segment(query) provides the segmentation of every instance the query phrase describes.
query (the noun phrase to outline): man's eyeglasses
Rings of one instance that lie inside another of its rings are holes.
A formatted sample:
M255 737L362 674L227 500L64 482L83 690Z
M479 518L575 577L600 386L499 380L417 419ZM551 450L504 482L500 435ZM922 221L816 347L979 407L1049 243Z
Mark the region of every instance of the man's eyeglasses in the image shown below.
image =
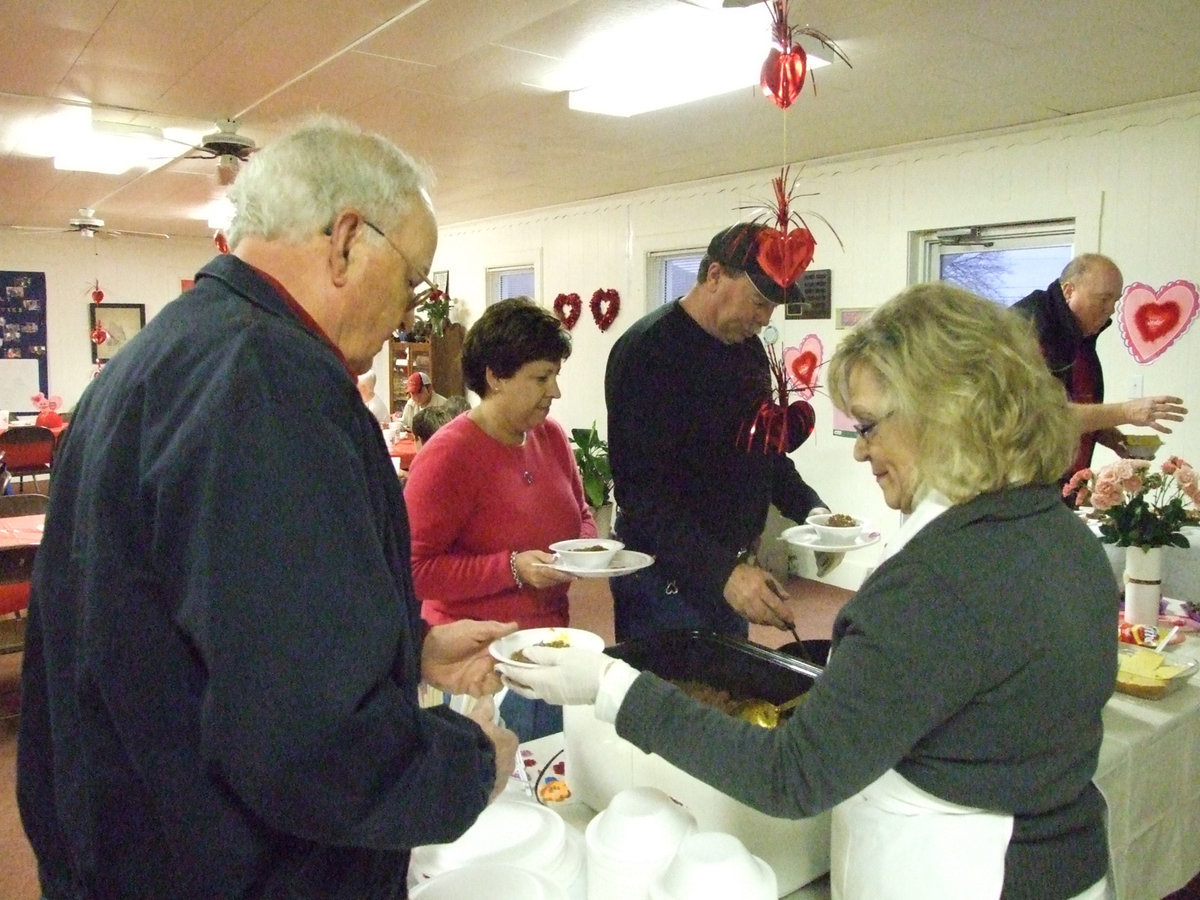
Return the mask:
M416 293L414 300L419 303L426 299L429 295L438 289L426 275L420 273L416 266L411 262L407 256L385 233L382 229L369 220L363 219L364 224L375 232L386 241L389 246L402 258L410 270L418 272L421 282L425 285L424 289Z
M884 421L893 415L894 410L885 414L872 422L862 423L857 423L852 426L858 437L869 443L878 426Z

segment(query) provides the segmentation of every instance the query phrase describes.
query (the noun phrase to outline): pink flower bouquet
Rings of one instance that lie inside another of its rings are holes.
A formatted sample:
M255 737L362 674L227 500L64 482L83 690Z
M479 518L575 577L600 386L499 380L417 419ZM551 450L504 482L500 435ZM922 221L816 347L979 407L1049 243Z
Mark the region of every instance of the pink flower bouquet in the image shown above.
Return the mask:
M1162 464L1159 472L1150 471L1150 461L1123 458L1094 472L1091 468L1078 471L1062 489L1065 497L1075 494L1076 507L1090 505L1100 516L1101 540L1124 547L1133 546L1147 548L1167 546L1188 547L1189 543L1179 530L1191 522L1200 501L1200 486L1196 470L1190 464L1176 456L1171 456Z

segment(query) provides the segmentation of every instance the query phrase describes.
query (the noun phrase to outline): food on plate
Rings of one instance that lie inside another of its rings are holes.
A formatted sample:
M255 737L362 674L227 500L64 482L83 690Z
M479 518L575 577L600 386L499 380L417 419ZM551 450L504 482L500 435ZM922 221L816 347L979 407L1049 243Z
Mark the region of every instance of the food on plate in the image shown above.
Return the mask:
M825 524L829 527L853 527L859 524L857 520L852 516L845 514L837 513L829 516Z
M582 547L574 548L574 552L604 552L609 550L608 546L600 545L593 545Z
M1131 653L1122 653L1119 658L1119 667L1117 675L1117 690L1134 696L1155 699L1164 696L1170 689L1170 680L1184 672L1187 667L1166 664L1164 654L1145 648L1140 648Z
M531 647L538 646L560 648L565 648L570 646L569 636L561 635L553 638L528 645ZM529 648L523 648L515 651L510 658L514 661L533 665L534 661L526 657L523 650Z

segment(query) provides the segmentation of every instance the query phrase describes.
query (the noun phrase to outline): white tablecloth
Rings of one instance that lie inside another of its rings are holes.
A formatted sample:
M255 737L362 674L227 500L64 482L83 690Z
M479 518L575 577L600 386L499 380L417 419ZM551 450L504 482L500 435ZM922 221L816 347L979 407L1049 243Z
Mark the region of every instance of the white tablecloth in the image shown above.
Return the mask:
M1200 871L1200 676L1177 692L1156 702L1115 694L1103 710L1104 734L1095 781L1109 805L1109 838L1118 900L1159 900L1182 887ZM531 781L550 758L563 748L563 735L557 734L521 745L526 759L537 763L527 768ZM569 824L581 830L596 813L580 803L569 801L553 806ZM784 900L830 900L828 876L788 894ZM1200 635L1192 634L1169 651L1171 656L1200 659ZM570 782L570 760L566 760L564 776Z

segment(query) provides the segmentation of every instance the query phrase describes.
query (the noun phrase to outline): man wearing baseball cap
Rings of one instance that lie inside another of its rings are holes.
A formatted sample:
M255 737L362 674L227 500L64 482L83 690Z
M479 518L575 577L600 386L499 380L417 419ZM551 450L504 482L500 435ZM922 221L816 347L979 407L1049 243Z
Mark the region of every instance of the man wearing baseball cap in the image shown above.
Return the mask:
M400 421L405 431L411 432L414 414L419 410L430 407L441 407L447 403L447 398L434 391L430 377L427 373L420 371L415 371L408 376L406 384L409 396L402 413Z
M794 277L781 284L770 272L779 270L779 232L757 223L738 223L714 236L700 265L697 281L685 297L649 312L617 340L608 359L605 383L609 445L617 509L614 531L628 548L653 554L657 564L612 581L617 641L646 637L671 629L698 629L746 637L750 622L788 628L794 618L772 576L752 561L771 504L797 523L826 506L813 488L805 483L782 448L753 440L755 418L772 395L766 350L757 337L779 304L803 299ZM801 439L812 429L808 418Z

